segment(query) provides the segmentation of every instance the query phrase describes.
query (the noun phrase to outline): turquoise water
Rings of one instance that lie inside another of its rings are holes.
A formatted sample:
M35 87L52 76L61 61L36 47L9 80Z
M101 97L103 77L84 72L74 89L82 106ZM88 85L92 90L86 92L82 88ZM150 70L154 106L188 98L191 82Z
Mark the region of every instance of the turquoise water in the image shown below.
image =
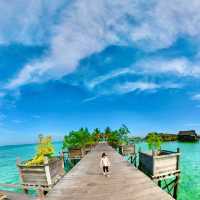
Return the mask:
M162 145L163 149L171 150L175 151L178 146L181 151L181 179L179 193L179 200L200 200L200 143L187 143L169 142L171 143L166 143ZM0 147L0 183L19 183L18 172L16 165L16 157L20 157L21 160L25 160L29 159L34 155L36 146L34 145L17 145L15 146L6 146ZM56 155L60 151L62 144L60 143L55 143ZM147 150L147 146L144 142L136 145L138 149L140 146L143 150Z
M18 170L16 166L16 158L20 158L21 162L22 160L26 160L32 158L35 153L36 149L36 145L15 145L11 146L0 146L0 183L19 183L19 181ZM57 142L58 143L54 143L55 149L56 149L55 154L56 155L58 155L62 145L61 143ZM5 189L8 190L12 191L14 189L8 188ZM4 189L6 188L1 188L0 186L0 189Z
M180 162L181 172L181 176L179 188L178 200L199 200L200 198L200 142L196 143L187 143L172 142L168 143L164 143L162 146L162 149L176 151L177 147L179 147L181 152ZM141 147L143 151L149 149L145 143L141 143L137 145L137 148Z

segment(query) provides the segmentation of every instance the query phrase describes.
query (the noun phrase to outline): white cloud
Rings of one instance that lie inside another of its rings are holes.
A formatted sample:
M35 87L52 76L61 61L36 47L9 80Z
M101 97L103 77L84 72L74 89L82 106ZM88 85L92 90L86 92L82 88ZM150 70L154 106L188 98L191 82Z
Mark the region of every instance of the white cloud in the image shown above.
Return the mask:
M118 84L114 86L113 91L118 94L123 94L132 92L137 90L141 91L145 91L147 90L151 91L155 91L162 88L164 89L179 88L182 86L176 83L172 83L168 82L161 83L147 82L137 81L135 82L127 82L120 84Z
M120 44L132 46L137 46L147 51L155 51L158 49L166 48L173 44L176 39L180 36L192 37L199 43L200 27L200 14L199 9L200 5L200 1L196 0L148 0L129 0L125 1L117 0L113 1L101 0L69 1L67 6L62 6L66 1L49 3L49 1L36 0L26 1L24 0L12 5L5 0L0 3L0 8L5 14L1 12L0 23L0 43L18 42L27 43L43 43L47 42L50 46L49 52L41 59L28 64L6 85L6 89L14 89L29 83L42 82L54 79L59 79L68 74L74 72L79 64L80 60L100 51L113 44ZM180 75L185 75L200 76L199 63L194 64L184 58L178 58L173 60L152 60L140 63L142 71L137 71L140 73L174 73ZM98 77L89 83L89 87L93 88L97 85L122 74L129 73L129 69L124 69L124 71L113 72L107 75ZM53 20L61 7L63 7L56 25Z
M82 101L82 103L90 102L95 100L99 97L101 96L99 95L95 95L97 96L94 96L87 98Z
M0 44L21 43L29 45L45 44L49 42L49 38L52 33L56 17L59 18L59 15L64 7L66 0L54 1L49 2L48 0L16 0L11 2L6 0L1 0L0 3L1 16L0 17Z
M199 10L200 2L197 0L190 0L192 1L184 0L167 0L169 1L161 0L149 1L152 5L151 7L143 8L143 15L140 11L143 17L143 19L139 25L133 28L132 35L133 41L138 42L144 47L151 49L164 48L169 47L176 39L178 36L183 35L193 37L198 37L200 32L200 20L199 22L200 16ZM146 45L148 42L148 46Z
M119 68L121 69L114 70L107 74L99 76L88 82L87 83L87 88L88 86L91 90L92 89L98 85L99 85L107 81L118 77L122 75L130 74L134 74L135 73L133 69L131 68Z
M112 44L138 45L145 50L155 50L161 48L168 48L180 35L184 35L198 38L200 33L200 15L199 10L200 2L196 0L187 1L187 0L166 0L156 1L152 0L146 1L131 0L123 1L119 0L113 1L108 1L104 0L94 1L89 0L83 1L73 1L69 3L63 11L57 26L46 23L52 21L53 17L62 4L45 1L44 6L42 6L42 1L36 0L30 2L22 1L19 5L21 6L11 5L6 1L2 1L0 5L3 11L9 14L1 14L0 23L0 30L7 29L8 19L16 19L10 22L15 27L14 32L10 30L11 35L9 39L7 35L0 35L0 41L20 41L24 42L29 41L33 42L38 40L47 34L51 36L49 40L50 50L48 54L42 59L29 64L24 67L19 74L10 81L6 88L12 89L31 82L42 82L51 79L58 79L76 70L80 60L92 54L100 51ZM43 12L47 6L47 17L43 20L39 17ZM175 69L181 74L184 63L180 63L182 67ZM41 21L44 21L45 27ZM38 38L37 33L40 35ZM198 68L195 69L199 72Z
M157 83L141 82L125 82L127 83L116 85L114 88L114 90L118 93L123 94L135 91L136 90L144 91L145 90L153 90L159 88L159 85L155 84Z
M196 94L192 96L192 100L200 100L200 94Z

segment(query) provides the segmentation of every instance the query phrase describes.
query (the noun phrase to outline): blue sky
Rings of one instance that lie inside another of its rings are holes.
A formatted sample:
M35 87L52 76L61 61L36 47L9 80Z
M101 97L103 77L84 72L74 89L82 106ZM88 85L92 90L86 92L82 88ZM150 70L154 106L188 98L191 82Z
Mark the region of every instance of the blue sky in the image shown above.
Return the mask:
M83 126L92 129L96 127L102 128L109 126L114 129L125 123L135 135L144 135L150 131L159 131L175 133L180 130L193 129L200 131L200 16L199 8L200 2L195 0L127 0L123 1L119 0L112 1L102 0L93 1L89 0L82 1L66 0L55 1L41 0L16 0L11 3L5 0L1 0L0 5L1 12L0 21L0 145L7 144L30 143L35 142L39 133L53 135L54 140L61 140L64 134L73 129L77 129Z

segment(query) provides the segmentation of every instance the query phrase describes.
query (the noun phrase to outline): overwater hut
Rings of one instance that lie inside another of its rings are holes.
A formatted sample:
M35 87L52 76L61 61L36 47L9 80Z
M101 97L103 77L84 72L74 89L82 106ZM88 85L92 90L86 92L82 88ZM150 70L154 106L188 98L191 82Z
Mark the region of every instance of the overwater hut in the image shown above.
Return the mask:
M198 140L198 136L196 132L194 131L196 130L190 130L186 131L179 131L178 135L178 139L179 141L188 142L194 142Z

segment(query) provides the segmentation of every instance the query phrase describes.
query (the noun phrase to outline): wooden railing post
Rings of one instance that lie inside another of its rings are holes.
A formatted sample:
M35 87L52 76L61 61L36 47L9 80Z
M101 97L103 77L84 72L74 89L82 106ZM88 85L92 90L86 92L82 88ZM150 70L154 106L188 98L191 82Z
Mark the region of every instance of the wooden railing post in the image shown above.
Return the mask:
M47 180L48 185L49 187L52 183L51 179L50 170L49 166L48 157L44 157L44 164L45 172Z
M21 185L23 185L23 174L21 168L20 169L19 164L21 163L20 160L19 156L16 160L16 166L18 167L20 180ZM23 186L23 189L24 193L28 194L26 193L28 193L28 189Z
M139 162L138 169L140 169L140 171L142 167L141 166L141 148L140 146L138 152L139 158Z
M176 175L175 182L174 191L173 198L176 199L177 199L178 195L178 191L179 181L180 175L178 175L180 174ZM179 170L180 168L180 155L177 155L177 164L176 169ZM177 149L177 153L180 153L180 149L178 147Z

